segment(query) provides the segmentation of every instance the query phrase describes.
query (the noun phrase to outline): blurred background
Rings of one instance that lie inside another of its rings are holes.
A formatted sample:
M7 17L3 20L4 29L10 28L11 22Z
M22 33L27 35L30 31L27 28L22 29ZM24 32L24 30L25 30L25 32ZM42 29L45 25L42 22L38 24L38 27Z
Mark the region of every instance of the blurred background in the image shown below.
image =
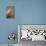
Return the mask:
M7 39L8 35L10 32L16 32L17 35L18 35L18 30L17 30L17 26L18 24L46 24L46 0L11 0L12 3L11 4L13 4L15 6L15 18L13 19L13 18L12 19L8 19L6 18L6 14L5 15L6 7L7 7L7 5L9 5L10 3L9 3L10 2L9 0L1 0L1 2L0 2L0 44L7 44L8 43L8 39ZM38 46L38 45L35 44L35 43L33 44L34 46ZM18 43L18 40L17 40L18 38L16 40L15 42ZM40 45L39 46L42 46L42 44ZM46 44L43 42L43 44ZM36 43L37 43L37 42ZM35 45L34 44L35 44Z

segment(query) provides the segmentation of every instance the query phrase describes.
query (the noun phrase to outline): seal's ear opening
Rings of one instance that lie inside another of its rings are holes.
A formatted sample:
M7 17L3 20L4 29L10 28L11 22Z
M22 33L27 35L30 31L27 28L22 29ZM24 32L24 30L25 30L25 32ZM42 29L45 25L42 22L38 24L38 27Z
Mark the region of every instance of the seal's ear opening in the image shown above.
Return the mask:
M14 18L15 16L15 7L13 6L7 6L6 9L6 18Z

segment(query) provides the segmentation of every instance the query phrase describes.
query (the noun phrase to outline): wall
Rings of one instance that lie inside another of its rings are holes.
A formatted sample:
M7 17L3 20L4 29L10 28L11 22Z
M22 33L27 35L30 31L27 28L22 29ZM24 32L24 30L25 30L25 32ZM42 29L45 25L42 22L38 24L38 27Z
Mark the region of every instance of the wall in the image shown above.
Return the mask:
M46 24L46 0L16 0L16 15L20 17L19 18L20 22L18 23L25 24Z
M7 19L5 13L7 5L9 5L9 0L5 0L1 2L0 5L1 6L0 9L0 44L7 44L9 42L8 38L8 34L11 32L16 32L16 35L18 31L17 30L17 25L18 21L17 17L13 19ZM13 2L13 5L17 4L16 3L16 1L14 0L10 2ZM18 43L17 38L15 42L17 43L17 41ZM16 8L16 7L15 6L15 8ZM15 16L16 16L16 15L15 14Z

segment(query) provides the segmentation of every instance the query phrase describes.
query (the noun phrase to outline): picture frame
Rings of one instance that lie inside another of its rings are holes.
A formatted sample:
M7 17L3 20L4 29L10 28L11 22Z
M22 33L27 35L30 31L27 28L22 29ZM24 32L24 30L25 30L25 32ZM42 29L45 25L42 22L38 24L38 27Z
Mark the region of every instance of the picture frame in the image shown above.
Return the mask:
M12 5L6 7L6 18L14 18L15 16L15 6L10 6Z

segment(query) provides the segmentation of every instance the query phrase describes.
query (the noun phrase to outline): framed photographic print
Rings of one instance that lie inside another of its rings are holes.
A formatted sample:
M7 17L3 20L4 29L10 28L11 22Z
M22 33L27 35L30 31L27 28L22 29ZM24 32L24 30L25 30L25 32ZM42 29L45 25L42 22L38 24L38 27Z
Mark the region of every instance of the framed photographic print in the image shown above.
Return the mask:
M34 25L32 24L32 25L31 24L20 24L20 25L18 25L18 34L20 33L20 35L18 35L18 36L20 40L19 41L21 41L21 40L31 40L31 41L46 41L46 25L37 25L36 24ZM20 37L19 36L20 36Z
M7 6L6 9L6 18L14 18L15 16L15 6Z

